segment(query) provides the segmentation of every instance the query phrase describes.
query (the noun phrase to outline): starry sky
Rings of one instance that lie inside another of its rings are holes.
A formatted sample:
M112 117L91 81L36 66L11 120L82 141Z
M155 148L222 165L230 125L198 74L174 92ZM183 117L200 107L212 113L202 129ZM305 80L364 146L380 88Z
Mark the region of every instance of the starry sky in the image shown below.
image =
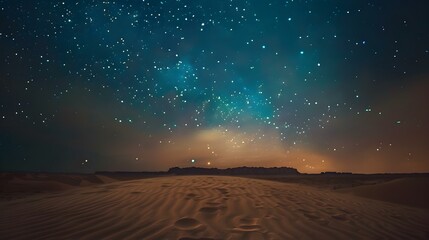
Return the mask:
M2 170L80 172L90 172L98 170L129 171L145 171L164 170L176 166L187 167L288 166L297 168L300 172L347 171L368 173L381 172L429 172L429 96L429 3L424 0L409 1L327 0L223 0L57 1L0 0L0 104L0 166Z

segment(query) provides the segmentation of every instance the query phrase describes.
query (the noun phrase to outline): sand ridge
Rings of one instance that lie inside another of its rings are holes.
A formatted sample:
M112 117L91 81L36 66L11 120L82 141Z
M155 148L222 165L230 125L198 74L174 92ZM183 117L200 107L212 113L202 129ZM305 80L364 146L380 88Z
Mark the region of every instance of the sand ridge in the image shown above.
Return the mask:
M373 239L379 238L390 239L429 239L429 212L374 200L370 200L299 185L236 177L204 176L178 176L118 182L69 190L64 192L40 195L0 203L0 228L1 236L6 239L168 239L176 240L197 239Z

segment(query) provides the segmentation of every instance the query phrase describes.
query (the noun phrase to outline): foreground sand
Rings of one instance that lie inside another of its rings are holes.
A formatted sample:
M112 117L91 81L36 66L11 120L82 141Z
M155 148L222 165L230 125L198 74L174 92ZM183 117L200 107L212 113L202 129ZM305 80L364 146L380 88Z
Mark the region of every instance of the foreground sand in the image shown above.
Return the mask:
M429 239L429 211L408 207L300 185L261 180L233 177L203 176L180 176L126 181L86 187L57 193L42 194L14 200L0 202L0 234L3 239L181 239L363 239Z

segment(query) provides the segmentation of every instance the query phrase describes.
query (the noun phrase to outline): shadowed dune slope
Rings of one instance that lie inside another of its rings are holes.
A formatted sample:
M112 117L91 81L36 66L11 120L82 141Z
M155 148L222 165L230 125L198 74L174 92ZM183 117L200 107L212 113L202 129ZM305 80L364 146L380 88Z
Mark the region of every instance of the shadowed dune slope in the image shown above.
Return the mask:
M414 207L429 209L429 178L402 178L386 182L370 185L358 186L356 187L338 190L339 192L350 193L354 195L373 199L395 203L402 204Z
M55 173L57 174L43 173L0 173L0 193L3 194L15 194L13 193L25 194L49 192L57 192L79 187L86 186L109 183L117 181L117 180L101 175L85 174L63 174Z
M367 239L429 239L429 212L387 203L360 198L350 195L293 184L235 177L215 176L178 176L126 181L73 189L58 193L42 194L20 199L0 202L0 230L2 238L7 239L168 239L174 240L197 239Z

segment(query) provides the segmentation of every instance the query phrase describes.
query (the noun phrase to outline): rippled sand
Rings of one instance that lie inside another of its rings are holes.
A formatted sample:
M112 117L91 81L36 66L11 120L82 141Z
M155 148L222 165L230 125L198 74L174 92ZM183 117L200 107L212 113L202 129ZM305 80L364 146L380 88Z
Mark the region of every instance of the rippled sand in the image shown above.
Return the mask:
M236 177L206 176L180 176L126 181L86 187L57 193L35 195L21 199L0 202L0 234L2 239L171 239L350 239L429 239L429 211L347 195L300 185Z

